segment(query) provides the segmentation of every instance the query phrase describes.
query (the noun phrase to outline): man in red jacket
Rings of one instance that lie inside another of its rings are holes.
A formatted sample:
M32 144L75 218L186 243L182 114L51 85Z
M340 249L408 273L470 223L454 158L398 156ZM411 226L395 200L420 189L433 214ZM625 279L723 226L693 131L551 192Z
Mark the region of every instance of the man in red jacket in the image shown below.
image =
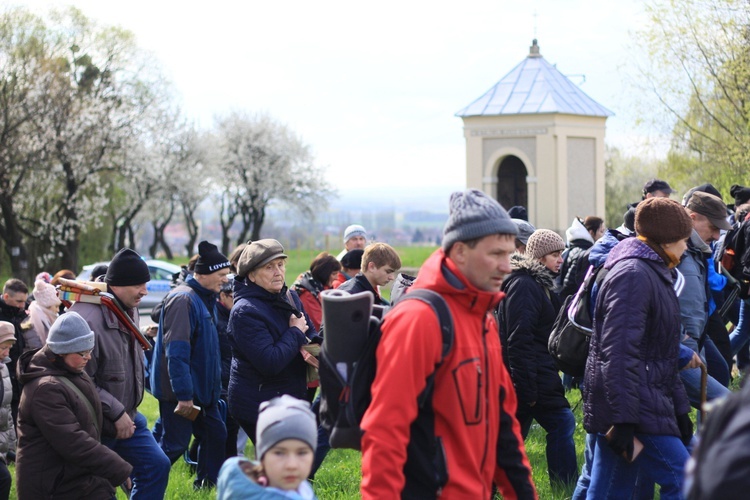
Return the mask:
M363 418L363 478L361 490L364 499L403 498L453 498L490 499L495 483L505 499L534 499L536 495L519 425L515 417L517 403L512 383L503 363L499 338L492 312L503 296L500 290L503 279L510 271L510 256L515 248L516 226L498 203L476 189L451 195L449 218L444 229L442 248L435 251L422 267L414 287L430 289L441 294L451 310L454 327L453 346L441 365L442 338L437 316L430 306L420 301L407 301L387 315L382 327L383 334L377 352L377 372L372 388L372 402ZM434 384L428 388L427 378L434 373Z

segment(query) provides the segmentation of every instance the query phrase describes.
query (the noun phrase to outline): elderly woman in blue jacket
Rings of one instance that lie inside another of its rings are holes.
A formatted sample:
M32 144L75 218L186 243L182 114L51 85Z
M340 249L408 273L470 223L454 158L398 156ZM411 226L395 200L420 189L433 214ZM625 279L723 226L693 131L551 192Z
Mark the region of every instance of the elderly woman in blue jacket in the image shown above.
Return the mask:
M307 365L300 349L312 340L319 340L312 322L305 313L297 293L285 286L285 264L287 256L281 244L274 239L263 239L248 244L243 251L238 262L238 273L234 283L234 305L230 315L228 327L233 356L228 391L228 405L231 414L254 443L259 406L263 402L286 393L300 399L305 399Z
M626 239L613 248L603 266L609 270L599 289L594 310L594 327L585 374L584 392L584 426L588 432L597 435L588 498L630 498L639 473L661 486L661 499L682 498L680 492L685 462L688 458L687 444L692 436L692 425L689 415L690 408L685 389L678 374L681 329L679 303L673 288L673 268L679 263L692 231L692 224L683 207L674 200L651 198L639 203L634 226L639 237ZM637 442L643 445L642 451L637 455Z

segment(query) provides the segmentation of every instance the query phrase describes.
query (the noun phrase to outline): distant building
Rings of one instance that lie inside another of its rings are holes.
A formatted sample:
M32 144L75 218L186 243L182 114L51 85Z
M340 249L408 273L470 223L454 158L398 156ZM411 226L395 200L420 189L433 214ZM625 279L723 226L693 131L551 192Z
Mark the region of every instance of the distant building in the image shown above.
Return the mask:
M549 228L562 233L574 216L605 215L605 191L604 140L606 119L613 113L593 100L541 56L537 40L533 40L529 55L483 95L455 114L465 122L467 187L479 189L496 198L506 209L516 205L527 206L530 222L537 227Z

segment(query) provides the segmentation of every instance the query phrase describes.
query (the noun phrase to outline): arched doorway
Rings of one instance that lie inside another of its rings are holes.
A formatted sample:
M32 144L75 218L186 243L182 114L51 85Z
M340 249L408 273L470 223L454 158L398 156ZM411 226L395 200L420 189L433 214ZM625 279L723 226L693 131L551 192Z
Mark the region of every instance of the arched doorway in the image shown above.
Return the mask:
M497 199L504 208L509 209L514 206L519 205L523 206L527 208L528 198L526 176L527 178L527 171L523 162L517 157L512 155L503 158L499 166L497 176Z

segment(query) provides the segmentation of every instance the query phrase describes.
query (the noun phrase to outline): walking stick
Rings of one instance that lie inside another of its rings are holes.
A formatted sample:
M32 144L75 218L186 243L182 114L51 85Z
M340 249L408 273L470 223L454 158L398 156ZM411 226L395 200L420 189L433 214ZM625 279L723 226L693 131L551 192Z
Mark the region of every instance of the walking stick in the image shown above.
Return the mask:
M707 369L705 364L700 364L701 374L700 390L701 394L700 415L700 421L702 425L706 417L706 410L705 410L707 395Z

